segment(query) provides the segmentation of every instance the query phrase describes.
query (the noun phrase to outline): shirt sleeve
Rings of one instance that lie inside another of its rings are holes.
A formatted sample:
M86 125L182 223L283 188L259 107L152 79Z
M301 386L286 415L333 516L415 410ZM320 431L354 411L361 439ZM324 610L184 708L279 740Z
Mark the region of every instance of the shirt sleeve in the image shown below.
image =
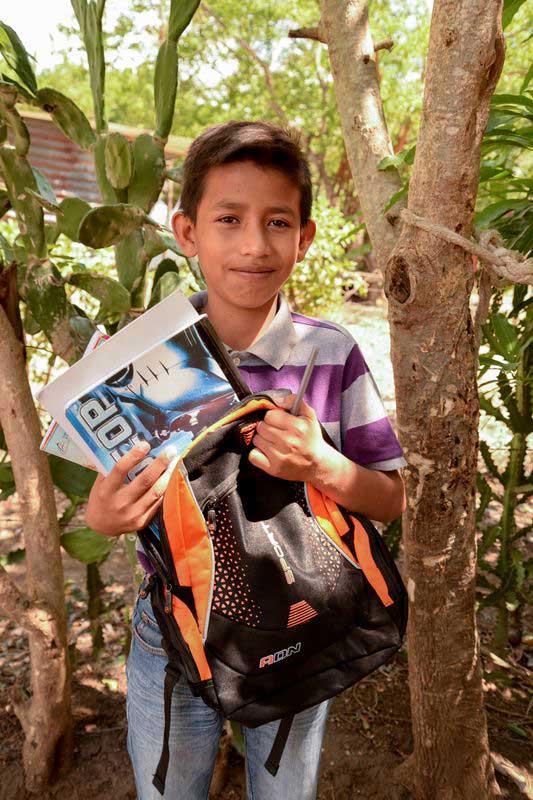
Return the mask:
M375 381L358 345L355 342L344 365L341 394L341 442L343 454L355 462L365 467L385 471L391 471L407 465L401 446L395 434L384 407L382 399Z

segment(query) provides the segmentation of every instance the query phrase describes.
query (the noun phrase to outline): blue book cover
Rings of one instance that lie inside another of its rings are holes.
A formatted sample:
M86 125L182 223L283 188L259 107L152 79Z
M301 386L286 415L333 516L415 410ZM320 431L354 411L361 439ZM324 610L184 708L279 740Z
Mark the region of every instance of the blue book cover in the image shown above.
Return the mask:
M132 479L170 444L174 446L179 456L202 431L224 415L245 396L249 391L206 318L202 317L187 328L157 344L70 401L65 406L66 418L93 453L106 473L112 469L117 460L137 443L147 441L152 449L147 456L128 477Z

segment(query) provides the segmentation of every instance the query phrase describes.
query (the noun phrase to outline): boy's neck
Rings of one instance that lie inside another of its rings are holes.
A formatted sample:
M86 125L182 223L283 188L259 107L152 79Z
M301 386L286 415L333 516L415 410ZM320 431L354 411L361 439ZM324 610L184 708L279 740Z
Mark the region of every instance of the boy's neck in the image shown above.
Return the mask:
M246 351L265 333L276 313L278 296L274 296L270 302L259 308L239 308L225 302L223 298L213 295L208 295L208 305L203 309L221 340L233 350Z

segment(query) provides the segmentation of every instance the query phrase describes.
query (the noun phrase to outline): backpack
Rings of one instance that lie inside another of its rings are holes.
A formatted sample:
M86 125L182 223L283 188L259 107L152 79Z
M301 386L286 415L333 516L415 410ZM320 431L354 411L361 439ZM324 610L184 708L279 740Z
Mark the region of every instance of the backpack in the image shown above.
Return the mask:
M266 767L275 776L294 714L337 694L386 663L401 646L407 623L407 594L399 573L383 539L369 520L340 506L310 484L275 478L254 466L247 460L256 426L268 410L276 407L273 394L252 394L199 434L178 461L155 519L160 538L155 535L153 524L139 532L140 541L156 570L140 594L151 593L152 605L168 658L165 679L165 724L162 754L152 782L163 795L168 763L171 701L174 684L184 675L193 693L228 719L253 727L276 720L281 721Z

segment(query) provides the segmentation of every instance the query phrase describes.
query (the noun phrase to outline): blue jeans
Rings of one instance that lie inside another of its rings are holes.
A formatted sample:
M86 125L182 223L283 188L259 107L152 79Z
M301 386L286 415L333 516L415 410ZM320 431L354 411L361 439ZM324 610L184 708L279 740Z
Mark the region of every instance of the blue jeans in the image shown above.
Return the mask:
M152 784L152 778L160 758L164 725L163 691L166 657L161 645L161 635L153 614L150 599L138 597L133 614L132 644L126 668L128 681L127 702L128 736L127 745L134 772L139 800L161 800L161 796ZM246 774L247 794L250 800L270 800L275 797L285 800L313 800L316 796L321 748L330 700L295 715L277 776L271 776L264 766L279 725L278 721L252 729L243 727L246 751ZM164 800L207 800L224 719L220 714L206 705L201 698L192 695L183 678L174 688L170 738L170 755Z

